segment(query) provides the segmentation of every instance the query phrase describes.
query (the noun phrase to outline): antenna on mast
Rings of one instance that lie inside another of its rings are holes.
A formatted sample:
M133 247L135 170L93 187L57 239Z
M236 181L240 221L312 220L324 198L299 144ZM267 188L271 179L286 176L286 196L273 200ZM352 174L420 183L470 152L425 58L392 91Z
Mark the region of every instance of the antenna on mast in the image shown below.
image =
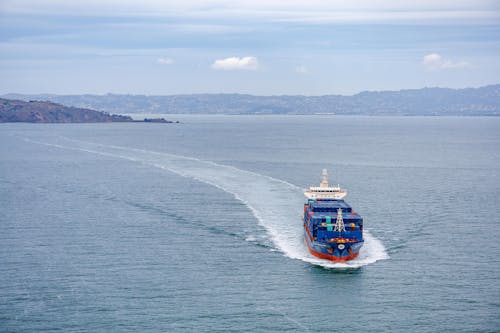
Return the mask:
M328 183L328 173L327 169L323 169L322 172L322 180L320 186L320 187L325 188L329 186Z
M334 226L334 231L338 231L339 233L343 231L346 231L345 226L343 220L342 213L342 209L340 208L338 208L337 213L337 217L336 222Z

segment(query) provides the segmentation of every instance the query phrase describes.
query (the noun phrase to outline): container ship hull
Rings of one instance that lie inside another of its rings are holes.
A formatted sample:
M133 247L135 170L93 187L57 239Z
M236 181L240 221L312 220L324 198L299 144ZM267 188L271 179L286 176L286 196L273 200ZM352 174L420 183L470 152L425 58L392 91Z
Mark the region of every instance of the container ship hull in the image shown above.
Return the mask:
M304 239L310 253L318 258L325 259L337 262L345 262L357 258L360 250L363 244L363 241L352 243L328 243L316 242L312 237L304 225L305 230L305 234ZM344 244L344 247L340 246L342 249L338 248L340 244Z
M306 245L310 253L315 256L322 259L326 259L337 262L343 262L354 259L358 256L364 242L363 237L363 219L359 214L355 213L351 206L342 199L346 195L346 191L337 186L329 186L327 178L328 175L326 169L323 172L323 179L319 187L311 187L303 193L309 199L304 206L304 236Z

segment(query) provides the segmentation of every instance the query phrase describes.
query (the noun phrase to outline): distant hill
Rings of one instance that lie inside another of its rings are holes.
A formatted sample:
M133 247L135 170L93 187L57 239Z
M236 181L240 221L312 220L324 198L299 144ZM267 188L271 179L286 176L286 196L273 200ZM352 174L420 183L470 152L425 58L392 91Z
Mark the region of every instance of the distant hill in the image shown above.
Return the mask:
M0 99L0 122L21 122L44 123L84 123L107 122L130 122L134 120L131 117L119 115L111 115L106 113L88 109L65 106L51 102L45 102L33 101L27 102L16 100Z
M10 94L3 97L27 100L48 100L70 106L96 109L112 113L160 113L183 114L330 114L353 115L455 115L478 116L500 116L500 84L476 88L457 89L439 88L428 88L394 91L364 92L351 96L334 95L314 96L304 96L300 95L290 96L259 96L236 94L203 94L158 96L109 94L105 95L28 95Z

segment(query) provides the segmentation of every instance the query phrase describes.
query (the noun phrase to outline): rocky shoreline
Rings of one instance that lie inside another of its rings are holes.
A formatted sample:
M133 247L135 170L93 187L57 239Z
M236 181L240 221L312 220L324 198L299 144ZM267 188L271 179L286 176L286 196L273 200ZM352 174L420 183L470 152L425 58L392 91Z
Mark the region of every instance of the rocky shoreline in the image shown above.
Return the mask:
M92 123L115 122L135 122L158 123L175 123L163 118L146 118L142 121L131 118L133 117L107 113L85 108L69 107L56 103L44 101L27 101L4 99L0 98L0 123L12 123L16 122L37 123Z

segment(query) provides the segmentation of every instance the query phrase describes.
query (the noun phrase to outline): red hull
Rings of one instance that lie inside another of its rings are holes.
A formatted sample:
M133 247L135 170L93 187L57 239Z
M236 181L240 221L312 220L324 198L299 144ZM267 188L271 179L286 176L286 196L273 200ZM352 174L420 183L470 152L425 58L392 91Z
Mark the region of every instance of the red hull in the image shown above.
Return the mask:
M305 238L305 242L307 246L310 253L318 258L330 260L336 262L345 262L354 259L358 257L359 253L354 253L350 255L341 258L333 255L329 255L324 253L320 253L315 251L310 247L309 242Z

